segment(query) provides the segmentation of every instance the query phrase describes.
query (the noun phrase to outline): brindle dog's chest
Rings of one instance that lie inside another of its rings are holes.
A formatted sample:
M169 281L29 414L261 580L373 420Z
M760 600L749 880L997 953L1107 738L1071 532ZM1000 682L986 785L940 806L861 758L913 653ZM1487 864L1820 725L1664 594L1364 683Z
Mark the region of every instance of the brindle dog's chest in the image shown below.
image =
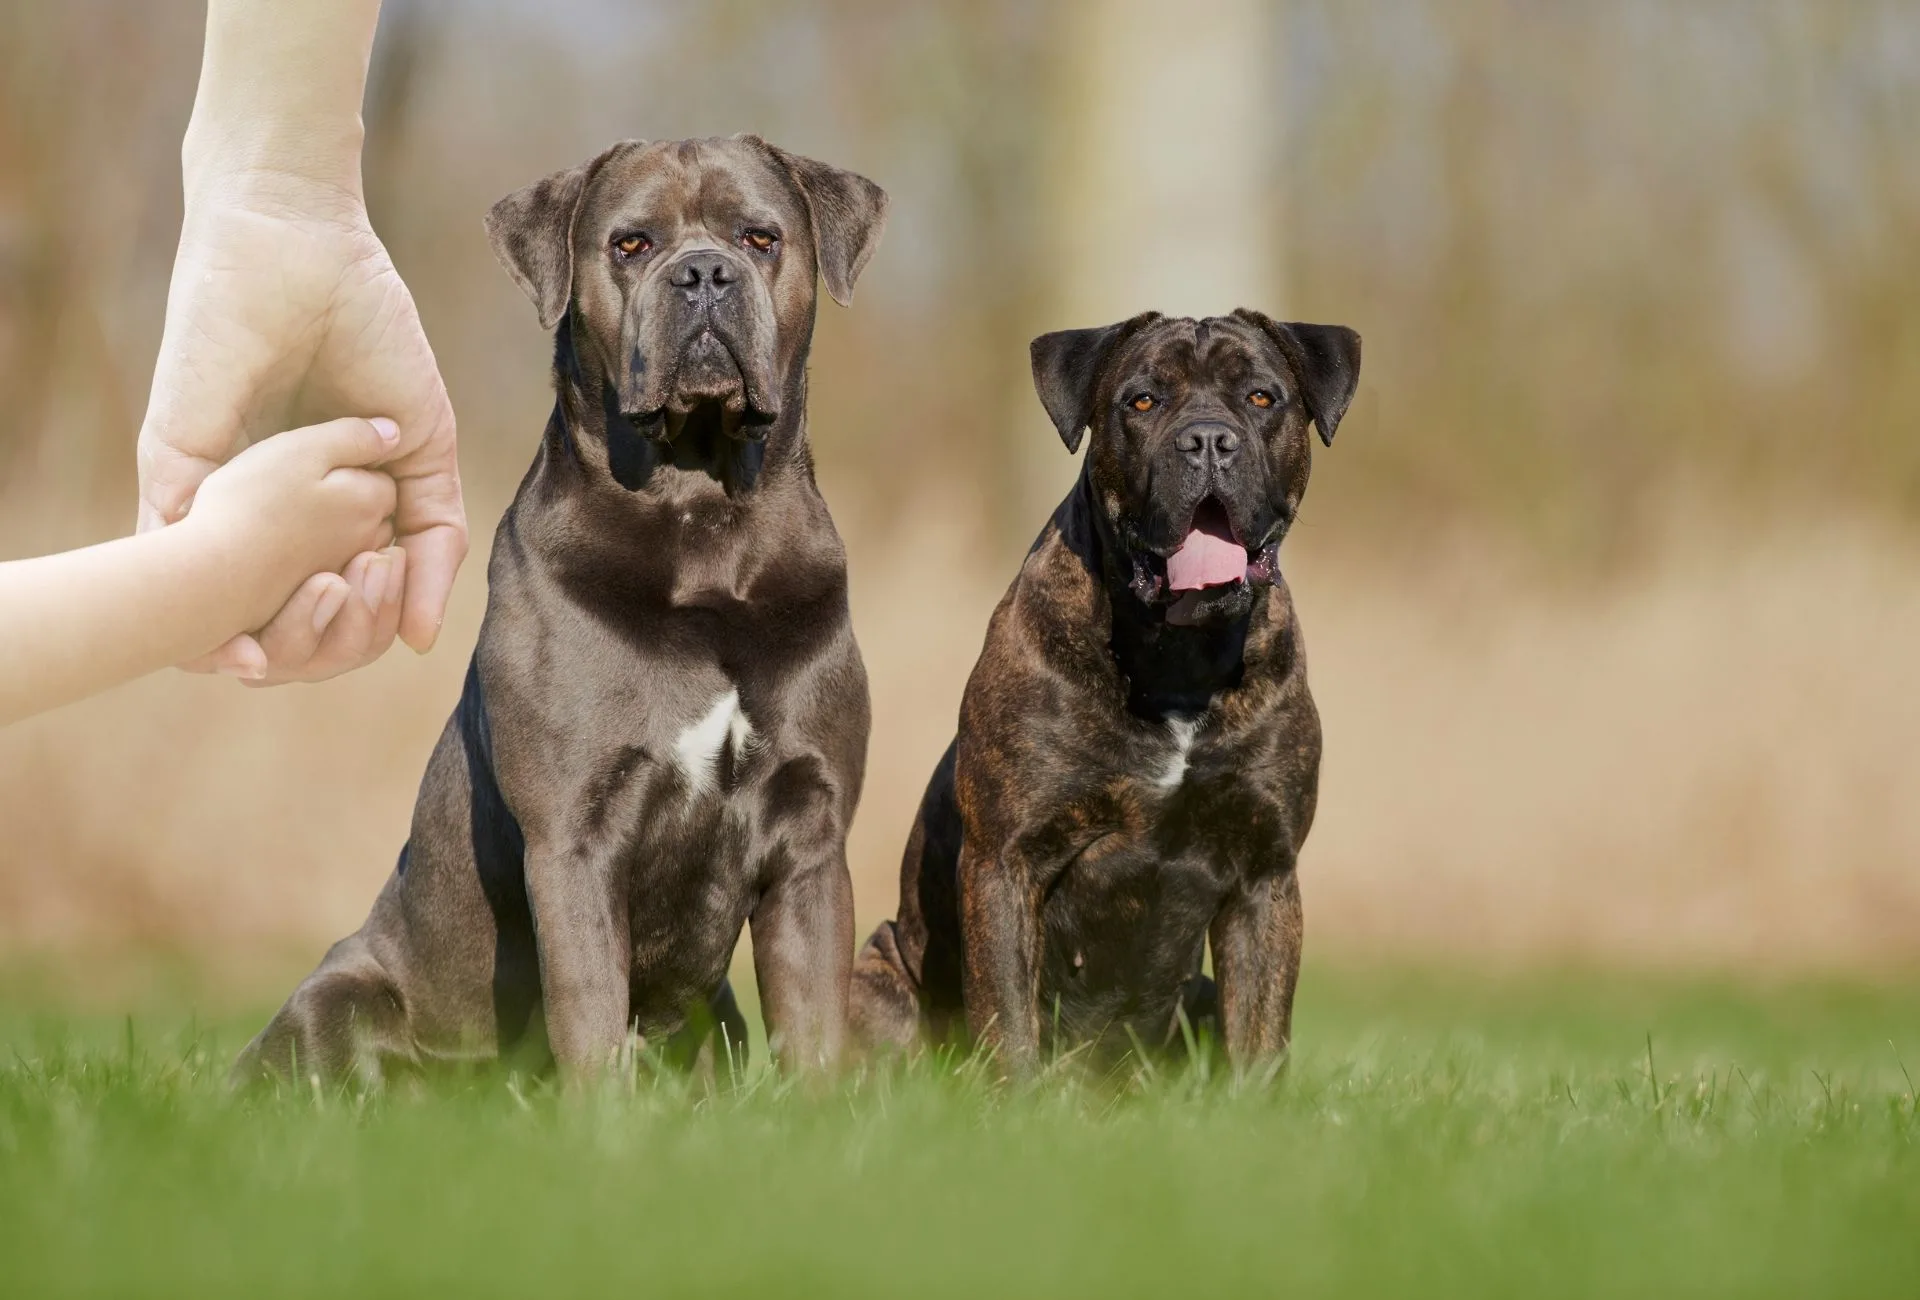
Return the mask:
M1210 734L1198 720L1173 719L1143 733L1108 738L1108 759L1092 772L1085 795L1063 804L1059 829L1080 841L1066 869L1055 881L1044 906L1043 1007L1047 1019L1058 1014L1063 1035L1071 1039L1095 1037L1136 1021L1141 1028L1163 1024L1187 979L1200 971L1208 925L1226 897L1262 868L1263 822L1272 826L1272 800L1238 758L1233 738Z

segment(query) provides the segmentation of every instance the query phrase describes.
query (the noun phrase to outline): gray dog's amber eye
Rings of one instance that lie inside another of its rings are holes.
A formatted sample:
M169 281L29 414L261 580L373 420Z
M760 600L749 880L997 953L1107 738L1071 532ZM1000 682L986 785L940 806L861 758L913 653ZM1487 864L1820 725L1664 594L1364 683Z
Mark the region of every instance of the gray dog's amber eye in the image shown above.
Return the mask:
M756 251L763 252L771 251L779 238L772 232L764 229L750 228L743 233L741 242Z
M626 257L635 256L652 248L652 242L647 236L640 234L622 236L614 242L614 247L619 254Z
M1134 411L1145 412L1152 410L1157 404L1156 399L1150 394L1142 392L1129 399L1128 404Z
M1254 390L1247 398L1256 407L1264 409L1272 407L1276 401L1273 394L1266 390Z

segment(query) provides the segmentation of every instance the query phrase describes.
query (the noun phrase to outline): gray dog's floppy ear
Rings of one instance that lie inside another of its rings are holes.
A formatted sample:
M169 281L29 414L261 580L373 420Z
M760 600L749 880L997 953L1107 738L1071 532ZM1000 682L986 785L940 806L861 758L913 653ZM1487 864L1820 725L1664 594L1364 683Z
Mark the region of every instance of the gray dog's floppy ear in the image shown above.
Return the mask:
M1030 355L1034 384L1042 403L1070 453L1078 451L1085 432L1092 422L1092 389L1107 356L1119 342L1150 322L1160 319L1158 312L1148 312L1123 322L1099 328L1060 331L1041 335L1030 342Z
M550 175L497 201L485 216L484 225L497 259L536 306L542 328L554 329L566 311L572 295L574 222L588 181L612 155L645 144L640 141L622 141L579 166Z
M888 196L878 185L858 174L789 153L754 136L746 137L762 145L787 171L807 201L814 234L817 266L831 298L842 307L850 305L856 280L879 245L889 206Z
M1330 445L1338 426L1347 411L1357 387L1361 360L1361 336L1348 327L1292 322L1276 322L1257 312L1242 308L1234 314L1264 330L1278 344L1299 375L1308 412L1318 426L1323 444Z

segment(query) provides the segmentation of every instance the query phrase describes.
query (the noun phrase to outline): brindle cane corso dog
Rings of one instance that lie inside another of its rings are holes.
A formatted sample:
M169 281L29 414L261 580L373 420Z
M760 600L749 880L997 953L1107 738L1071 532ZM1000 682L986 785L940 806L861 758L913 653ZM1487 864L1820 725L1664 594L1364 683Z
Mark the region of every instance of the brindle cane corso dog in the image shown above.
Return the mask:
M1280 323L1243 311L1203 321L1144 315L1110 327L1048 334L1031 345L1037 392L1071 452L1090 428L1092 445L1077 484L1057 509L995 613L963 698L957 738L935 770L904 854L898 919L881 925L856 960L851 1006L856 1036L866 1047L900 1047L966 1029L1014 1075L1032 1072L1044 1049L1167 1047L1183 1016L1212 1025L1236 1068L1278 1057L1287 1047L1303 929L1296 861L1314 813L1322 733L1307 686L1301 631L1276 556L1308 483L1310 420L1329 444L1357 386L1361 339L1346 327ZM1209 941L1218 988L1201 972Z
M725 977L742 926L748 924L774 1052L790 1067L831 1063L843 1045L853 932L844 838L862 783L870 716L866 676L850 627L844 550L814 480L804 417L817 279L844 305L881 234L887 197L868 180L746 137L667 143L626 142L501 200L486 219L494 251L555 333L555 405L534 463L495 537L486 617L461 700L428 763L406 847L363 928L335 946L237 1062L236 1074L334 1078L401 1065L547 1051L566 1077L603 1068L634 1030L692 1055L717 1023L737 1046L744 1030Z

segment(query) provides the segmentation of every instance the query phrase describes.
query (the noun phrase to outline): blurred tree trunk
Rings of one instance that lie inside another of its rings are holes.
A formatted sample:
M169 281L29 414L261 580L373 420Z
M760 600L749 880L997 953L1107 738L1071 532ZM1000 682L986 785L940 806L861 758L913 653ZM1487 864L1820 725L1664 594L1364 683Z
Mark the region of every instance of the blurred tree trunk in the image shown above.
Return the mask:
M1276 88L1280 64L1279 17L1273 0L1215 0L1197 7L1156 0L1065 0L1055 47L1064 52L1044 174L1043 272L1051 287L1043 330L1101 325L1146 310L1188 315L1222 314L1242 305L1281 310L1284 220L1276 181L1282 137ZM1036 527L1076 474L1028 392L1012 464L1018 474L1013 495Z

